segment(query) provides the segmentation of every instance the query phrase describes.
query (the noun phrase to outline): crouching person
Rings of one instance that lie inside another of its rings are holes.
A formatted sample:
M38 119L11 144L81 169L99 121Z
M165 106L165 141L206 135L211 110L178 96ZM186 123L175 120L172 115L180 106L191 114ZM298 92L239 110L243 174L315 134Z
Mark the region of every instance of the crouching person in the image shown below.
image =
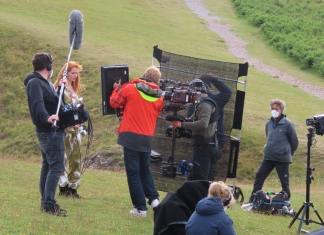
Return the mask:
M235 202L233 195L224 182L218 181L211 184L208 191L208 197L204 198L197 203L195 212L191 216L185 227L187 235L203 235L207 234L224 235L236 235L233 225L232 219L225 213L226 209L233 205Z

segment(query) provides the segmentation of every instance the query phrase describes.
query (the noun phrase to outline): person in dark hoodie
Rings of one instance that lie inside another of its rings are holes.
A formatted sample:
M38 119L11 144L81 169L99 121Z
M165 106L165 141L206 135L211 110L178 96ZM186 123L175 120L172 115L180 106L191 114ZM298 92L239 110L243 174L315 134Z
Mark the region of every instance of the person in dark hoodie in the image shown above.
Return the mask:
M225 213L226 209L233 205L236 202L231 192L224 182L218 181L210 184L208 191L208 196L199 201L196 206L195 212L191 216L185 227L187 235L204 235L208 234L219 235L236 235L233 225L232 219Z
M121 86L120 82L113 85L114 89L110 97L110 103L111 107L116 108L124 107L122 120L118 130L118 138L117 143L123 146L124 154L124 160L131 199L134 207L130 212L131 215L138 217L146 217L147 209L145 199L148 198L148 203L153 210L159 203L158 199L159 195L155 187L154 181L151 172L149 168L152 145L152 141L155 129L157 119L163 108L163 99L162 92L159 88L159 83L161 76L159 69L155 66L150 66L140 78L136 78Z
M56 113L59 98L52 84L48 79L52 76L53 72L52 66L53 62L52 56L48 53L37 53L32 60L34 71L25 78L24 82L28 99L29 112L40 144L42 156L42 164L40 178L41 211L54 215L66 217L67 213L66 210L61 209L59 205L56 203L55 194L60 176L64 170L64 138L65 134L64 129L60 128L52 129L52 125L55 121L59 121L59 117Z

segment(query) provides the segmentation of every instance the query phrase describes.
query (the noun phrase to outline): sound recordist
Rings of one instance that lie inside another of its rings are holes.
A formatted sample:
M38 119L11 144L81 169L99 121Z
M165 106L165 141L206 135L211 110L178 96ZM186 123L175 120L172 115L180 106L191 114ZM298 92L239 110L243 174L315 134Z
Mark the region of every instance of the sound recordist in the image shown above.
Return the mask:
M42 164L40 178L41 211L58 216L66 217L66 210L61 209L59 205L56 203L55 194L60 176L64 170L64 138L65 134L64 129L59 127L52 133L52 124L60 118L55 114L59 102L59 98L52 84L48 79L53 76L53 70L52 68L53 60L51 55L47 53L37 53L32 60L34 71L25 78L24 82L28 99L28 103L30 114L32 121L35 126L36 133L40 144L42 155Z

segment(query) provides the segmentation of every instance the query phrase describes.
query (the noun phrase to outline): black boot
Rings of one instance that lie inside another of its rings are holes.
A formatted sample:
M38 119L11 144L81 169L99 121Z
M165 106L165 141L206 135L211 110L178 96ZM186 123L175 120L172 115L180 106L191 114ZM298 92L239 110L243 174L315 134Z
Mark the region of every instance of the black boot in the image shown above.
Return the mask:
M68 192L68 185L67 185L64 187L59 186L59 191L60 189L59 196L64 196L65 195L66 196Z
M71 194L73 198L80 199L81 199L81 198L80 194L79 196L76 189L70 189Z

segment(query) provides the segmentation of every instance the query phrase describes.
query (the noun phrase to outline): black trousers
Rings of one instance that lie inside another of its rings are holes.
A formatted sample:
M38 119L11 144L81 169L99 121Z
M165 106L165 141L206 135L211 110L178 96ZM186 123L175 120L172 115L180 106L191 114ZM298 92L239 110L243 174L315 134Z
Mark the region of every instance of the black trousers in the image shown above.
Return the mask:
M208 175L208 180L210 181L214 181L216 177L218 170L218 162L219 160L222 156L223 145L218 145L218 148L215 156L212 162L211 161L210 169Z
M204 145L202 145L198 147L194 147L192 150L192 160L193 166L191 178L188 179L190 180L208 180L208 175L210 170L210 166L214 159L216 155L217 151L217 146L208 144Z
M291 196L289 186L289 162L281 162L275 161L263 160L257 173L255 179L252 194L250 198L250 202L254 201L253 200L253 193L257 192L257 191L262 189L263 186L266 179L274 168L275 168L281 183L282 189L282 191L285 191L288 195L288 199L286 200L289 200Z

